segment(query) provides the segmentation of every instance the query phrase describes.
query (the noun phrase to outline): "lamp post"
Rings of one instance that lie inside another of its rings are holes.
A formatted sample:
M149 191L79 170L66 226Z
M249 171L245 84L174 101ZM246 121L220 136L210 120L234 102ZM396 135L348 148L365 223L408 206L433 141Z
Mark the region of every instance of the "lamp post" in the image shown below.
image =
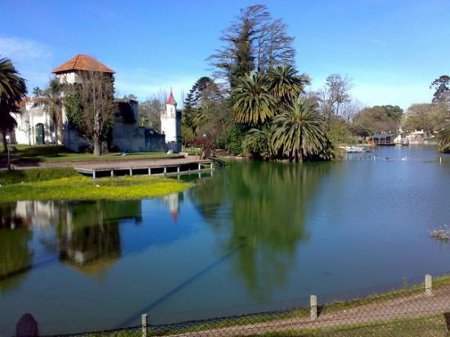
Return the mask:
M9 145L8 145L10 140L10 136L8 135L5 136L7 143L6 141L7 157L7 169L10 171L11 170L10 157Z

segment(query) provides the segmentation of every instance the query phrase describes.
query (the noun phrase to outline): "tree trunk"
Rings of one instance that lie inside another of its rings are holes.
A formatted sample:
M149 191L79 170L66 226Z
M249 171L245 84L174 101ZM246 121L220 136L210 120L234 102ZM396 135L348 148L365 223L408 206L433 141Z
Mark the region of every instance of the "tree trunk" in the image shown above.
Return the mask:
M93 154L97 156L100 156L101 154L101 142L99 137L94 137L93 142L94 147Z
M6 132L3 128L1 131L2 131L2 136L3 148L3 152L6 153L7 153L7 145L8 145L6 137Z

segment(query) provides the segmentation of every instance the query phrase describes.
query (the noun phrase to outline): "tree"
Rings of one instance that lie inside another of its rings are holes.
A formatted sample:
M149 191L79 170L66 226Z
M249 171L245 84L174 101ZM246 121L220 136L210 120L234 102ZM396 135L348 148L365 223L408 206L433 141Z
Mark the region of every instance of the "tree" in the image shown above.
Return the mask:
M267 78L269 90L281 108L291 104L298 98L300 94L305 92L305 86L310 84L310 80L308 76L304 74L299 75L294 66L290 65L278 66L270 68L267 73Z
M320 156L329 145L329 143L323 128L323 121L318 111L318 107L316 102L300 97L284 112L274 118L275 129L272 139L272 144L274 151L286 156L292 161L301 162L309 158L316 156Z
M3 148L6 153L7 149L7 138L6 140L7 133L12 131L16 125L16 121L11 115L11 113L20 113L19 106L20 101L24 98L27 92L25 81L19 74L10 60L6 58L1 58L0 61L0 131L2 132Z
M39 87L34 87L33 90L33 96L36 97L40 97L44 96L44 91Z
M439 131L438 135L438 139L439 149L441 152L450 153L450 119L443 124L441 129Z
M114 79L112 75L99 72L87 71L80 73L81 83L73 85L69 94L73 102L68 102L72 107L71 118L77 128L93 145L93 153L96 155L102 155L102 144L105 139L107 131L113 125L116 106L113 100L114 94ZM78 111L79 116L72 115L72 113Z
M330 121L333 116L338 116L342 114L342 106L351 102L351 98L349 92L352 87L351 78L350 80L347 76L343 76L339 74L330 74L326 79L325 87L320 93L321 110L326 120L328 128L330 127Z
M367 107L361 110L353 119L352 128L354 133L360 136L368 136L375 133L386 132L396 132L399 128L403 113L403 110L399 106L385 105L381 106Z
M275 114L276 106L276 100L270 93L265 74L253 72L242 78L238 86L232 91L233 107L236 122L254 126L262 124L269 121Z
M442 75L431 83L430 88L435 90L432 101L433 104L445 102L445 103L450 104L450 76L446 75Z
M244 140L243 144L243 148L245 153L254 157L260 157L264 159L269 159L273 157L274 153L272 145L272 140L274 129L272 126L265 126L261 130L256 128L249 130Z
M148 99L140 104L139 110L140 120L139 122L141 127L152 128L159 132L161 129L161 120L160 118L161 114L165 109L165 105L164 101L160 98L153 96L152 98Z
M262 72L272 67L280 65L294 64L295 55L295 51L292 45L294 38L286 34L286 25L279 19L273 19L267 9L266 5L254 5L241 10L240 14L227 30L226 29L220 39L224 44L222 48L208 58L209 62L215 69L215 76L225 81L228 85L230 89L234 89L238 84L240 78L252 71Z
M439 110L439 106L432 104L423 103L421 104L414 104L410 106L407 110L406 115L406 119L404 123L403 128L407 131L423 130L431 133L434 129L435 125L434 121L438 118Z
M204 76L197 80L189 92L184 101L183 120L183 124L192 130L192 135L198 135L198 129L204 125L211 116L216 104L223 100L223 98L216 83L208 77Z

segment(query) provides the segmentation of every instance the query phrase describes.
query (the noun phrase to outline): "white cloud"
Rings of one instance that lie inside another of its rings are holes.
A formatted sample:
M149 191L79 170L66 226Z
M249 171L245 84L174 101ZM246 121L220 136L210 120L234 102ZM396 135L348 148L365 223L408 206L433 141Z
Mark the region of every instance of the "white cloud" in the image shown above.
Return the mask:
M15 61L37 60L42 59L48 59L51 55L51 49L47 46L39 42L34 40L14 37L0 37L0 53L2 57L7 57Z

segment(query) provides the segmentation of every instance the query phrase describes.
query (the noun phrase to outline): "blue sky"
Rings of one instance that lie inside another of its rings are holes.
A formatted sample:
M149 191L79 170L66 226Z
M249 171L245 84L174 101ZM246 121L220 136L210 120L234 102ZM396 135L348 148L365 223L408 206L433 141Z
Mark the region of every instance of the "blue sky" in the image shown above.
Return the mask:
M30 90L36 86L45 87L52 69L79 53L91 55L116 71L116 91L118 95L134 93L142 100L172 87L179 101L182 91L187 92L198 78L212 73L205 59L221 46L219 36L243 7L258 3L266 4L273 17L282 18L288 26L288 33L295 37L295 47L297 51L297 65L300 71L308 73L313 79L312 90L322 87L328 74L337 73L350 76L353 82L352 96L364 105L397 104L406 109L411 103L430 102L432 93L428 85L441 74L450 74L450 0L296 0L251 1L241 0L195 0L112 1L92 0L64 1L2 0L0 15L0 55L11 58L23 76L27 79Z

